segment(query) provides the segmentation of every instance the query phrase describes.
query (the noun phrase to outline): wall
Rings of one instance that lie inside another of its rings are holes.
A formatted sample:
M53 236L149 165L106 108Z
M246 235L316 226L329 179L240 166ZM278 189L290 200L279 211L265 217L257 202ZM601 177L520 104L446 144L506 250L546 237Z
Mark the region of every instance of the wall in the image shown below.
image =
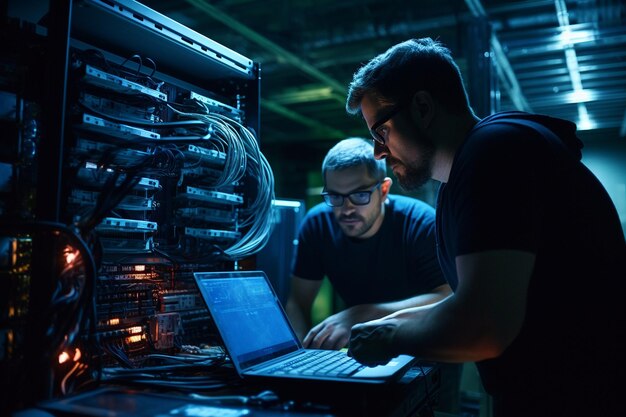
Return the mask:
M602 183L616 206L622 224L622 228L626 237L626 137L621 139L601 141L586 141L583 150L583 161L588 168L595 174Z

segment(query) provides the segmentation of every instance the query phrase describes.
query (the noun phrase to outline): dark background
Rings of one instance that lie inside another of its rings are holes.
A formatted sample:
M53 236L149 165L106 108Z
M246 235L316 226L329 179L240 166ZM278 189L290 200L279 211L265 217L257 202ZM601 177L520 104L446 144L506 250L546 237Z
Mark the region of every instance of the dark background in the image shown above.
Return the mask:
M626 214L626 3L618 0L542 0L520 1L496 0L428 0L413 1L393 0L216 0L144 0L144 4L261 64L261 145L276 174L276 196L305 199L309 205L319 201L317 197L321 183L319 173L322 157L336 141L351 136L368 136L363 120L346 114L344 109L347 86L355 70L363 63L394 44L413 37L437 38L450 48L463 74L475 111L482 117L496 110L521 109L577 121L585 145L584 160L603 182L617 205L623 221ZM432 203L437 185L428 185L416 195ZM583 93L574 93L577 66ZM580 119L587 113L589 125Z
M622 222L626 222L626 3L622 0L419 0L143 0L144 5L261 64L260 139L262 149L272 166L276 179L276 197L306 200L307 207L320 201L320 164L327 150L337 141L347 137L368 135L364 122L344 111L347 86L358 67L396 43L415 37L433 37L449 47L463 74L474 110L481 118L497 110L526 110L571 120L579 124L579 134L585 145L583 159L604 184L617 206ZM35 16L45 13L46 1L28 0L9 4ZM414 194L434 205L437 184L429 184ZM403 192L394 186L393 192Z

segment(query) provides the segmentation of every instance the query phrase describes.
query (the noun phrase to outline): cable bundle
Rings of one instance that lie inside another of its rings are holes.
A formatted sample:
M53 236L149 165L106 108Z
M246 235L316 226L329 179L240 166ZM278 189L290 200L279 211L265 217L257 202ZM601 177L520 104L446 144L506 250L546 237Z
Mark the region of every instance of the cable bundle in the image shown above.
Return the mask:
M226 257L232 260L240 259L260 251L268 241L273 225L272 218L274 194L274 176L268 161L261 152L254 134L242 124L223 115L210 112L207 106L200 102L196 102L199 107L200 113L183 112L168 106L181 116L189 117L202 120L213 127L214 134L210 141L218 151L226 152L226 161L222 175L215 186L229 185L242 179L244 174L248 174L248 178L257 182L256 196L249 196L247 207L239 210L239 228L248 229L244 236L237 242L223 251Z
M190 354L178 355L150 354L145 357L143 361L152 363L136 363L134 368L116 368L110 367L103 370L103 382L130 384L156 388L165 388L183 391L193 391L218 389L234 385L240 381L231 368L223 367L225 360L225 355L194 355Z

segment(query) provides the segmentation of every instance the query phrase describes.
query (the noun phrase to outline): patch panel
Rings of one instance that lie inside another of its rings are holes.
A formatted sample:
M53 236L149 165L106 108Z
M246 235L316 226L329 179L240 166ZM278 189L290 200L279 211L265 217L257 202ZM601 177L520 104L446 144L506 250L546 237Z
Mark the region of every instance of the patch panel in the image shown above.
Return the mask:
M151 98L167 102L168 98L167 94L144 86L96 68L90 65L85 65L82 81L88 84L111 90L119 93L133 95L142 95Z

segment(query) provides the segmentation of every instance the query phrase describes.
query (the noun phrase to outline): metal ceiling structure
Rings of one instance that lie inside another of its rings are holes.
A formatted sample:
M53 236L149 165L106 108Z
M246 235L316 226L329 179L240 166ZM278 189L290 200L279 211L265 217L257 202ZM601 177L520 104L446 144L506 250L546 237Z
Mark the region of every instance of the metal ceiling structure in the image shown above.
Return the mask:
M347 115L344 109L347 86L355 70L369 59L396 43L411 38L427 36L438 39L451 49L460 67L474 104L472 90L478 88L491 104L489 110L527 110L572 120L578 124L582 141L626 141L626 3L622 0L538 0L516 1L493 0L274 0L143 0L144 4L204 35L260 63L262 72L261 109L261 142L267 151L306 165L308 159L314 159L312 166L318 166L324 152L336 141L345 137L368 135L363 121ZM481 71L490 68L493 72L492 81L474 80L484 76ZM477 111L480 116L486 116L487 110Z
M297 1L195 0L145 0L144 4L261 63L263 72L263 107L267 114L263 138L266 142L335 139L347 134L357 134L354 125L331 113L342 113L346 87L353 72L359 65L396 42L412 37L429 36L438 38L451 47L462 67L463 49L470 40L464 39L464 26L476 19L486 19L492 31L490 38L491 54L500 77L500 109L515 108L545 113L574 120L585 130L602 130L606 136L626 136L626 4L617 0L553 0L507 1L452 0L411 2L390 0ZM276 123L287 118L287 123Z

